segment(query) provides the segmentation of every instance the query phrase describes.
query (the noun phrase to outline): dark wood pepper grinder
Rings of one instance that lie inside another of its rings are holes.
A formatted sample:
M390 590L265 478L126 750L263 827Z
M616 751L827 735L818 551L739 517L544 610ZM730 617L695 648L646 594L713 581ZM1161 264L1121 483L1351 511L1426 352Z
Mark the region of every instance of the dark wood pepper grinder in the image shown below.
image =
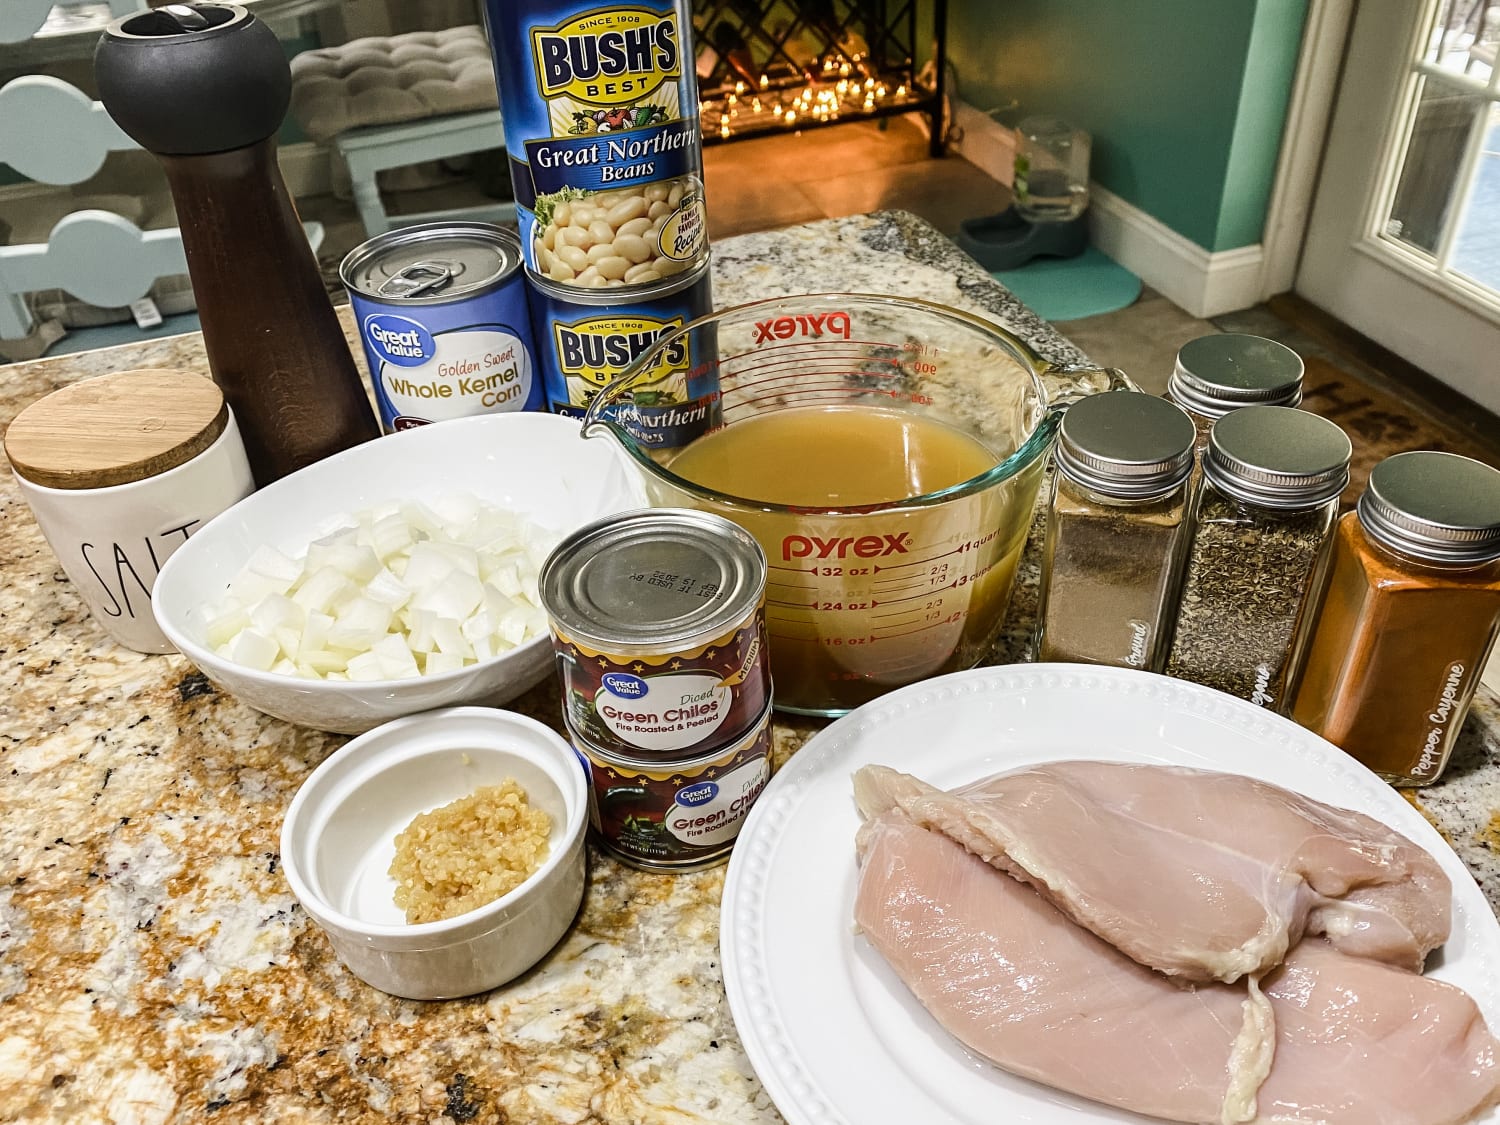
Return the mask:
M163 164L172 192L212 374L236 415L256 482L261 486L330 454L379 435L378 424L275 158L275 136L290 102L290 70L275 34L243 7L231 4L173 4L117 19L104 31L95 53L95 71L102 102L115 123Z

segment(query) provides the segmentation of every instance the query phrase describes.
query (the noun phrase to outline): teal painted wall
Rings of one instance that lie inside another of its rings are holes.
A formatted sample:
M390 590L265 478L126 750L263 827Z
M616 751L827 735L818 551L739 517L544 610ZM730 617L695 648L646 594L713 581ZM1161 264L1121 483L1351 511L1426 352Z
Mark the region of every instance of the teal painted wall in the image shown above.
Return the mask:
M1093 134L1092 176L1099 183L1211 252L1260 242L1308 0L951 0L948 42L961 100L983 110L1019 102L1001 118L1009 123L1028 113L1058 114Z

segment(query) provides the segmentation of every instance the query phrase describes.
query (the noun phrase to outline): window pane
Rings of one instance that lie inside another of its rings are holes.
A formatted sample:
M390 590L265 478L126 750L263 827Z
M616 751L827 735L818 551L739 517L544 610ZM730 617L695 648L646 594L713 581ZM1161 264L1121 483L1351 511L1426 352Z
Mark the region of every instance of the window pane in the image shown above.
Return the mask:
M1412 247L1432 254L1440 241L1445 221L1458 198L1457 176L1472 125L1485 103L1480 96L1467 93L1448 83L1430 77L1421 79L1421 92L1394 199L1383 233Z
M1481 80L1488 80L1492 69L1496 64L1496 43L1500 36L1500 3L1495 0L1443 0L1428 38L1427 48L1422 57L1428 62L1457 73L1462 73Z
M1452 268L1493 290L1500 291L1500 106L1491 105L1486 124L1486 137L1476 170L1474 184L1465 217L1453 250Z

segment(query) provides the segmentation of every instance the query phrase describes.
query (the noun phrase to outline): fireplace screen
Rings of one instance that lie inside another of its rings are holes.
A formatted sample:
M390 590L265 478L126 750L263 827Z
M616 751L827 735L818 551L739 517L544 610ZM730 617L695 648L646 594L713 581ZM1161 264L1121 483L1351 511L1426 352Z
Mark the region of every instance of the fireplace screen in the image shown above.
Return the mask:
M926 67L918 67L919 45L918 0L693 0L703 135L707 144L779 130L800 129L850 120L917 111L931 115L934 154L941 152L943 48L946 0L933 0L931 25L926 28L933 49Z

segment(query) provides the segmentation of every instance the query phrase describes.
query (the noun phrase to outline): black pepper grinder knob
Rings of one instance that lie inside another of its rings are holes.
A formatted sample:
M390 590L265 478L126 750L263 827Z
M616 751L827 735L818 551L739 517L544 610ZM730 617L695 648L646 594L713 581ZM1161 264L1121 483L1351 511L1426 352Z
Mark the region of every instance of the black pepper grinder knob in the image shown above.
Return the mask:
M272 31L238 4L174 4L117 19L106 29L95 52L95 72L103 105L122 130L161 161L171 188L212 374L236 415L257 483L262 485L335 452L380 434L373 409L275 159L275 136L290 102L290 70L281 46Z

